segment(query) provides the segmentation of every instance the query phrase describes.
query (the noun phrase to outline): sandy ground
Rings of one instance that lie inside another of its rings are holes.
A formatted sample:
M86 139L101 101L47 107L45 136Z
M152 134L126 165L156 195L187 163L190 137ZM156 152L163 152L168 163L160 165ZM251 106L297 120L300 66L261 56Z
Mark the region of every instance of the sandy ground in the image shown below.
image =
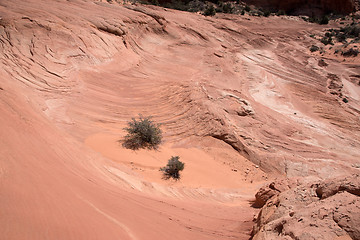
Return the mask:
M292 17L276 17L264 18L218 14L215 18L150 6L122 5L91 1L48 1L32 0L16 1L0 1L0 110L0 189L0 236L7 239L248 239L257 210L251 207L255 192L263 184L277 177L314 175L320 177L358 172L357 166L360 155L359 87L356 83L356 76L360 74L357 58L343 61L336 56L324 58L329 66L320 68L318 61L322 56L310 53L309 48L314 40L308 35L322 30L323 26L313 25ZM123 129L131 118L139 114L150 115L160 124L164 134L164 142L157 151L124 149L119 141L125 134ZM160 170L171 156L179 156L186 166L179 181L163 179ZM344 85L339 91L350 100L347 105L329 91L330 81L339 81ZM328 78L330 72L339 78Z

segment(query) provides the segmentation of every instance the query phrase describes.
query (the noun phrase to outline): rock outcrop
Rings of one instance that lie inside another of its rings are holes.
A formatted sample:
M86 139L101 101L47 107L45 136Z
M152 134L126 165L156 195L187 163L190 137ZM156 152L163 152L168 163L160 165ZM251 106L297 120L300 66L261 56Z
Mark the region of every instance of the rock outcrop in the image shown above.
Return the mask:
M275 195L267 194L269 198L256 219L256 224L253 229L253 240L275 239L360 239L360 174L355 176L330 179L313 183L305 183ZM262 188L257 195L263 195L263 201L267 201L265 195L260 193L265 191Z
M270 184L259 189L255 196L256 199L253 205L255 207L263 207L268 200L274 196L276 196L283 192L300 185L302 182L298 179L284 179L282 180L277 180L270 183Z

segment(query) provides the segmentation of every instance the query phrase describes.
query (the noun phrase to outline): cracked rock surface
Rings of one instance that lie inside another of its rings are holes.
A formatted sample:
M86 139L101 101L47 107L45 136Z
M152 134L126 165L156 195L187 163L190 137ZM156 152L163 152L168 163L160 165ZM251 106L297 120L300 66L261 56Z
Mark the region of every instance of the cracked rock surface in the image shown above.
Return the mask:
M305 183L290 189L282 192L277 195L270 196L265 205L260 212L253 230L253 240L278 239L297 239L301 240L310 239L360 239L360 175L354 176L342 177L309 183Z

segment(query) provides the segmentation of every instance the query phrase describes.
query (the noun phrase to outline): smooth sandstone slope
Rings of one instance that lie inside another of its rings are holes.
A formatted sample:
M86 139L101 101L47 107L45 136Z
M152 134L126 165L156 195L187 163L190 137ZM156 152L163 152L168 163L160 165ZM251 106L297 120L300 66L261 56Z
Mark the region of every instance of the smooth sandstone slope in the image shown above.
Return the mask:
M359 106L360 92L356 82L359 71L356 59L344 64L335 59L326 59L328 67L319 67L318 56L310 55L308 48L314 40L308 35L323 28L297 20L275 17L269 19L222 15L215 18L148 6L121 5L90 1L0 1L1 79L0 83L1 125L1 158L0 173L1 235L12 239L167 239L171 236L176 239L247 239L252 226L251 221L256 210L250 208L250 202L256 188L271 175L303 176L314 175L322 177L356 173L359 156ZM165 143L158 152L144 151L134 152L122 148L118 141L124 134L122 129L128 120L139 113L153 116L156 121L162 123ZM172 155L179 155L186 165L181 182L163 181L158 170ZM350 101L346 104L330 93L329 87L334 78L344 85L339 90Z

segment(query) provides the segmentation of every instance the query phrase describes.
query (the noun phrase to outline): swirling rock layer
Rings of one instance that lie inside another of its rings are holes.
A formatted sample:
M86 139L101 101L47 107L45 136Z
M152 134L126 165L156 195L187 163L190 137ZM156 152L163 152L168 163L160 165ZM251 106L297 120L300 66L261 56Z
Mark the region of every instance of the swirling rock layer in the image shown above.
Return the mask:
M326 64L318 65L321 56L310 53L309 48L315 40L308 35L322 30L322 26L309 24L296 18L280 17L263 18L218 14L215 18L151 6L111 3L107 1L71 0L46 1L42 0L0 0L0 157L0 236L7 239L170 239L248 239L251 228L253 215L257 210L250 207L249 202L258 186L274 174L295 177L313 175L321 177L358 173L360 138L360 88L356 81L360 71L358 59L323 59ZM153 116L153 120L161 124L164 135L164 143L158 151L133 151L122 148L118 141L122 139L127 121L139 114ZM177 155L186 163L181 180L177 182L163 180L159 168L164 166L169 158ZM339 96L348 98L347 104Z

